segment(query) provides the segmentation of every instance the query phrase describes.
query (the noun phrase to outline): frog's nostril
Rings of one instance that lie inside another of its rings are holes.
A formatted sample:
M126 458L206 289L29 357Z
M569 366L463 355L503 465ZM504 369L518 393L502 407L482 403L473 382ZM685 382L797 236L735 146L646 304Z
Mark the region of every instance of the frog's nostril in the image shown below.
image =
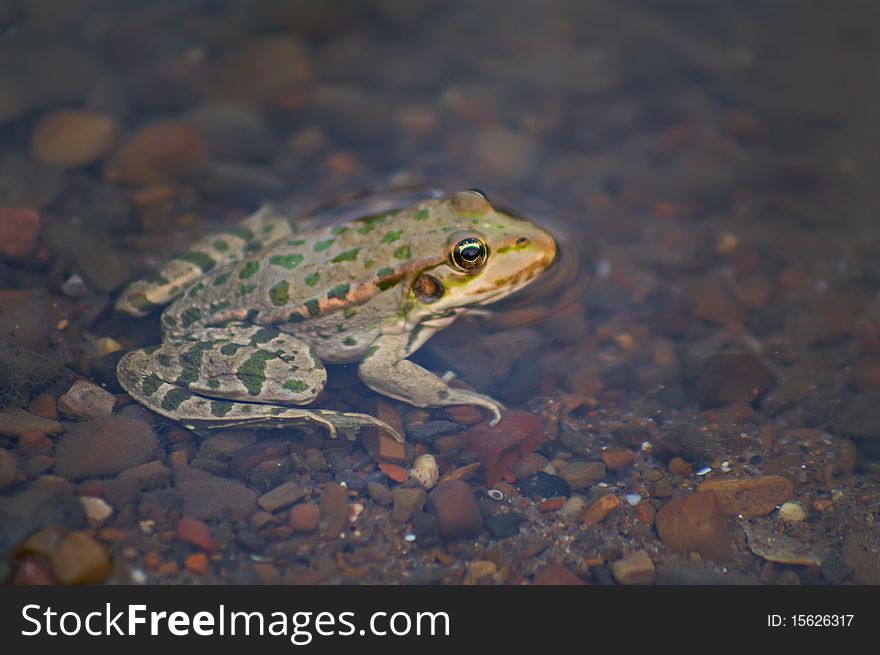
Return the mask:
M519 246L525 246L529 244L530 243L530 239L529 238L525 236L520 236L516 241L516 245Z

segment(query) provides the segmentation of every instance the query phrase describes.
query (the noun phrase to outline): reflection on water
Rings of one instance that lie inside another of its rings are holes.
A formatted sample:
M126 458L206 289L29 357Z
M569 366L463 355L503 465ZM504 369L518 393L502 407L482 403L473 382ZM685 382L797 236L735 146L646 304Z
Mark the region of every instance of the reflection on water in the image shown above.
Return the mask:
M877 7L864 1L841 11L815 3L664 3L656 8L611 2L334 2L0 2L0 329L7 337L0 346L0 576L82 582L80 569L59 565L50 547L21 549L28 536L86 530L74 543L94 580L269 582L551 582L560 565L585 582L623 582L614 561L646 549L653 568L638 573L662 584L751 580L818 584L877 583L878 441L880 434L880 253L876 60ZM473 408L419 409L371 394L351 366L333 367L321 407L369 412L407 432L405 449L369 434L353 444L295 431L229 431L204 438L128 402L113 374L121 352L160 341L157 316L133 320L111 311L118 291L210 232L228 228L266 201L296 216L324 206L323 220L347 220L326 207L361 191L427 185L448 189L481 188L497 203L550 228L561 243L561 266L489 319L462 319L432 339L412 359L508 404L499 435L473 426L485 417ZM433 454L441 475L463 479L473 495L416 494L406 472L420 454ZM459 535L445 522L444 503L470 507L471 524ZM710 535L696 532L686 518L695 511L709 516ZM491 470L504 500L486 500L483 484ZM222 552L224 565L196 555Z

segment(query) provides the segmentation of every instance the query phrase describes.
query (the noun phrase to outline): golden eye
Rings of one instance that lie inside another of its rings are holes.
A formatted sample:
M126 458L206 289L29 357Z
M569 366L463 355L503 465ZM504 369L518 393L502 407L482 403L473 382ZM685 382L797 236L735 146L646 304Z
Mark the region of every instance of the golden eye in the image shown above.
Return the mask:
M488 252L486 246L480 239L473 237L470 237L459 240L454 246L451 254L453 263L456 268L465 271L473 271L478 269L484 265L488 256Z

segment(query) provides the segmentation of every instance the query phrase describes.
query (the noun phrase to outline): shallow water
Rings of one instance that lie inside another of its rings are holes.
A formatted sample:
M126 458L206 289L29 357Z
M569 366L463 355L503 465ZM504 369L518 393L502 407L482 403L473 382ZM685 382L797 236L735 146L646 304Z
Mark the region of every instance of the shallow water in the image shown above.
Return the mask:
M574 579L594 583L631 582L615 563L643 549L650 557L654 582L879 583L878 468L880 429L880 267L877 9L873 3L767 3L471 2L67 2L0 2L0 335L0 513L0 577L17 581L78 581L75 563L58 562L45 531L84 532L104 581L127 582L529 583ZM266 201L297 215L361 192L426 184L445 189L482 188L493 201L550 228L564 246L563 267L486 318L460 319L412 358L540 419L543 442L533 443L526 414L512 414L495 452L469 412L423 411L377 397L358 382L353 366L334 367L321 407L364 410L403 424L409 444L401 459L372 437L349 444L292 431L194 434L127 401L112 373L120 352L160 341L157 315L136 321L111 311L118 291L209 232L228 227ZM414 481L393 481L424 453L434 453L442 475L462 476L476 500L481 522L464 538L449 538ZM62 399L77 375L117 395L103 410L73 408ZM112 511L108 516L83 515L82 497L101 498ZM304 532L290 508L307 505L321 525ZM212 543L187 535L181 516L204 522ZM697 535L688 512L711 515L711 538ZM263 495L291 481L298 491L281 501ZM88 411L114 413L135 423L103 423ZM60 423L36 423L58 409ZM43 546L20 544L37 533Z

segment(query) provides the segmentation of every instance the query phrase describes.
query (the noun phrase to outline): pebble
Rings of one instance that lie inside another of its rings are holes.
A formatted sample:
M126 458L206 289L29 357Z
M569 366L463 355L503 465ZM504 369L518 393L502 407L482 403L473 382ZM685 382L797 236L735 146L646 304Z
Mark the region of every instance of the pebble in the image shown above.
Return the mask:
M187 124L170 123L153 123L142 128L122 144L107 162L104 169L105 178L111 182L124 184L147 185L183 179L191 175L207 160L208 150L204 139L198 131Z
M444 411L451 421L461 425L471 426L486 421L480 409L474 406L466 405L447 407Z
M377 482L369 482L366 487L369 497L378 504L384 506L389 506L392 504L393 500L390 489L384 484Z
M174 487L184 503L183 514L203 520L230 518L244 518L256 511L256 493L240 482L215 476L181 464L173 469Z
M601 497L595 501L586 509L581 518L581 522L586 526L596 525L609 516L611 512L620 507L622 503L618 497L612 494L608 494Z
M690 475L693 469L692 465L680 457L674 457L668 462L667 469L670 474L677 475L685 477Z
M434 516L418 509L418 511L413 512L412 519L413 532L416 542L423 548L430 548L439 542L439 530L437 522Z
M187 556L184 561L185 568L189 571L201 575L207 572L209 568L209 561L207 557L204 553L194 553Z
M408 479L410 474L407 470L393 464L381 463L379 465L379 469L392 480L399 483L403 483Z
M24 208L18 208L0 207L0 256L13 259L27 257L35 248L41 224L40 216L35 210Z
M789 565L820 567L825 558L823 554L814 551L799 541L770 527L766 527L752 522L743 522L742 525L746 535L749 549L756 555L769 561Z
M498 567L492 560L474 560L467 563L466 568L466 572L461 584L468 585L473 585L482 582L491 582L491 578L498 572Z
M42 393L30 403L28 409L33 414L53 421L57 421L59 417L57 411L57 401L53 396L47 393Z
M531 585L550 585L554 586L565 585L584 585L585 583L578 577L562 565L553 564L544 567L538 575L532 581Z
M259 506L264 510L268 512L274 512L279 509L293 504L310 493L309 489L304 489L292 481L283 484L262 495L257 501Z
M55 110L44 114L36 126L32 135L30 149L31 155L40 162L61 167L76 167L91 164L103 158L114 145L118 130L116 122L109 116L78 110Z
M58 411L70 418L82 420L95 419L112 415L116 400L113 394L91 383L78 379L58 400L57 405Z
M321 512L325 524L321 531L322 535L331 539L337 539L345 528L348 517L348 490L344 486L333 483L327 483L324 487L320 503Z
M517 534L520 526L526 518L517 512L503 512L489 515L484 518L484 524L486 528L492 535L496 539L503 539Z
M257 439L256 433L251 430L227 430L209 434L209 436L201 441L198 452L200 456L227 461L238 451L255 443Z
M158 460L153 461L126 469L113 480L104 483L104 491L103 496L110 502L119 508L132 501L135 496L143 490L165 487L173 480L172 470Z
M430 490L436 485L440 477L439 468L436 460L434 456L430 454L423 454L416 458L409 472L412 477L418 481L425 490Z
M54 200L62 186L62 176L59 170L18 154L0 154L0 207L21 207L39 210Z
M632 493L630 494L626 494L625 499L629 505L635 507L641 502L642 498L641 494Z
M398 523L405 523L411 519L412 513L421 509L425 502L425 491L420 488L413 488L397 487L391 491L393 507L392 512L392 520Z
M3 125L16 119L27 111L29 103L24 93L19 87L19 85L8 79L4 78L0 78L0 125Z
M428 509L437 519L439 534L443 539L452 540L472 538L479 534L482 527L482 516L478 505L468 484L459 480L439 483L428 495L427 504Z
M753 354L744 352L713 354L703 361L695 386L695 397L704 407L723 406L739 401L751 402L759 395L774 385L778 377Z
M698 485L698 491L715 493L723 511L729 515L740 515L745 518L757 517L766 515L794 495L794 484L786 478L775 474L752 479L727 479L709 480Z
M0 491L6 488L14 483L18 475L18 461L15 455L0 447Z
M523 456L515 463L510 468L510 472L518 479L526 477L532 474L545 469L549 463L546 458L538 453L528 453Z
M379 459L390 463L401 464L406 462L406 456L405 445L385 434L381 433L378 439L378 455Z
M671 549L682 554L686 554L693 551L708 559L721 563L730 561L734 555L729 527L720 504L714 493L698 492L694 494L673 497L656 513L655 523L662 542Z
M609 470L617 472L622 471L633 463L636 457L634 452L623 450L609 450L602 453L602 459L605 465Z
M175 539L192 545L210 554L217 552L219 548L210 531L207 525L203 521L187 516L180 518L175 531Z
M606 467L604 463L600 462L571 461L564 464L558 468L559 477L563 479L569 484L571 488L577 490L584 489L591 486L604 479L606 472Z
M571 494L571 486L561 477L549 474L543 471L539 471L521 480L517 480L517 485L522 493L529 498L542 498L569 497Z
M292 506L288 514L288 524L294 534L311 534L317 531L319 527L322 515L320 506L317 503L307 502Z
M793 501L789 501L782 504L778 512L778 517L785 521L797 523L806 520L807 516L805 509L800 503Z
M0 333L8 338L11 350L13 344L18 350L27 349L31 352L29 357L15 357L15 351L9 353L9 358L15 358L14 362L9 362L9 367L4 373L4 387L9 390L4 393L10 400L14 399L15 392L20 391L26 398L33 389L41 388L32 377L36 377L40 374L30 367L29 359L35 359L39 357L36 353L47 352L51 308L45 293L19 290L0 290ZM9 360L4 355L3 360Z
M562 516L568 519L579 517L583 514L589 503L585 497L577 495L573 495L564 502L559 511Z
M56 448L55 472L59 475L73 480L119 473L131 467L147 462L152 456L157 446L155 434L149 425L140 421L116 416L110 416L72 425L65 436L60 439Z
M111 562L104 548L85 532L69 532L60 538L56 546L49 555L50 568L55 579L61 584L93 584L103 582L110 572Z
M96 528L104 524L113 514L113 508L102 498L90 496L82 496L80 499L85 513L90 525Z
M627 555L621 559L612 562L611 567L612 574L618 583L626 585L639 585L650 584L654 581L655 575L655 568L652 559L645 550L638 550Z
M472 426L467 431L469 449L478 454L483 470L486 486L492 487L500 480L511 466L521 458L536 449L544 439L544 432L540 420L531 413L502 410L502 420L494 427L485 422Z

